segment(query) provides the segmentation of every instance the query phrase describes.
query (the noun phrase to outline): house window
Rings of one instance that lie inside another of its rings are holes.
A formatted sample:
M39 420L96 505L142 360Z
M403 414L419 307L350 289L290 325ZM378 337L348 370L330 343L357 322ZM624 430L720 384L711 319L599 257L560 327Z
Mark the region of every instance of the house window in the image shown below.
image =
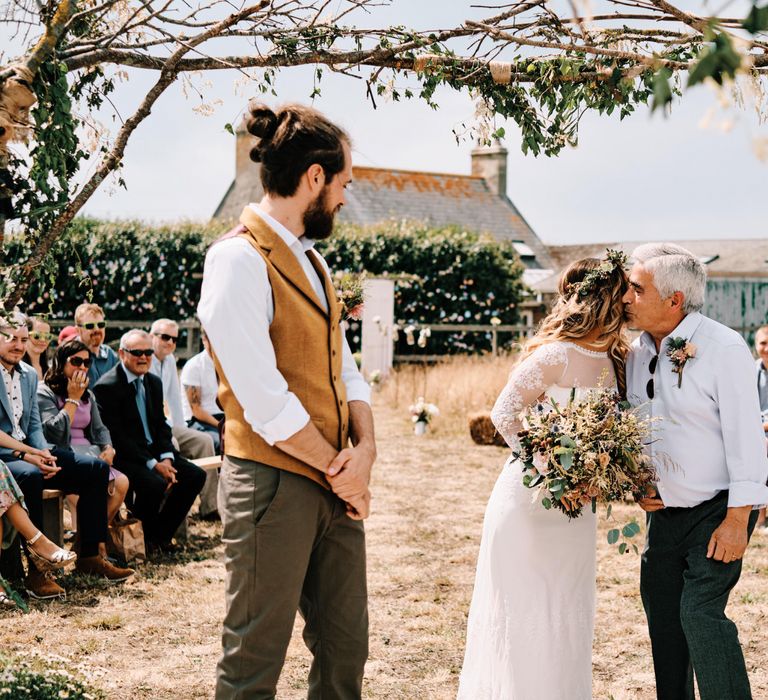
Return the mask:
M525 243L521 241L512 241L513 246L516 251L522 260L528 259L530 260L535 259L535 253L531 247Z

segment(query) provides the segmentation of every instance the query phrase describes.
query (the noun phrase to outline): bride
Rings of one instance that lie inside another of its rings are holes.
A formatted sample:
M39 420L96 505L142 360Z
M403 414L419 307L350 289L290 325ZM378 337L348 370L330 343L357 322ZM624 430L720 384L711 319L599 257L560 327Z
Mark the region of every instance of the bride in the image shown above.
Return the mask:
M459 700L589 700L592 696L591 658L595 607L596 516L586 507L579 518L570 520L557 509L546 510L541 504L542 495L522 485L522 465L510 456L495 485L486 510L474 590L468 621L466 650L458 694ZM577 401L581 391L600 386L626 391L624 367L628 344L624 331L624 307L622 299L628 288L627 276L617 255L609 252L607 260L588 258L572 263L562 275L558 297L551 312L527 345L490 415L496 427L514 451L518 431L522 429L521 412L545 398L566 404L574 387Z

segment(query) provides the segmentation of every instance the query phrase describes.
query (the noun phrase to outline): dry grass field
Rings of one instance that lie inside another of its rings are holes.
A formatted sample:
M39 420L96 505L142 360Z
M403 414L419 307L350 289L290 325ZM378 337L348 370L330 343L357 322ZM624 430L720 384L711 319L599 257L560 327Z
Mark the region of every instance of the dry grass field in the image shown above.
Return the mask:
M507 375L504 360L485 362L474 378L439 367L429 379L425 396L445 410L426 437L413 437L405 406L420 393L421 370L409 369L375 396L380 455L373 480L374 508L368 527L371 646L364 697L384 700L453 699L463 655L464 632L485 503L505 456L505 449L475 446L460 429L462 413L488 405ZM34 605L31 614L5 613L0 633L2 653L73 670L104 691L110 699L192 700L212 697L223 604L223 551L219 543L220 525L193 521L188 552L175 558L143 566L133 581L115 588L71 575L64 580L70 591L69 601ZM650 653L638 591L639 560L634 554L620 556L603 542L606 524L602 523L599 543L598 620L594 652L594 697L603 700L649 700L654 697ZM731 598L730 613L739 625L756 698L768 698L768 536L760 535L749 549L741 582ZM305 697L305 679L309 661L297 623L277 697L289 700ZM636 513L630 505L616 510L619 521ZM460 409L452 404L461 395Z

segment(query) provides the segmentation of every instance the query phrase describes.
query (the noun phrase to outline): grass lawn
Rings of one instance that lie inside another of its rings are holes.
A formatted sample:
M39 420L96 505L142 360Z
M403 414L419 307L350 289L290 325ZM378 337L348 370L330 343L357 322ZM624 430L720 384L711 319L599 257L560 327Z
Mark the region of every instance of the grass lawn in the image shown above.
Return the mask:
M364 697L385 699L454 698L462 659L465 627L485 503L507 452L501 448L476 446L447 419L426 437L413 437L405 410L396 410L383 394L377 398L376 414L380 454L373 480L373 511L368 526L371 651L366 676ZM115 699L189 700L212 697L224 604L223 550L219 542L221 525L192 522L190 547L185 554L143 567L130 583L112 587L73 575L61 579L70 592L68 602L34 603L31 614L4 613L0 641L4 654L71 669ZM594 696L599 699L649 700L654 697L650 651L638 590L639 558L633 554L620 556L604 542L607 524L602 522L599 541L598 620L594 650ZM747 554L742 579L731 598L729 612L738 625L756 698L768 698L768 642L766 635L768 588L768 536L756 536ZM277 697L291 699L304 697L309 658L301 640L298 620ZM624 505L614 511L618 522L640 511Z

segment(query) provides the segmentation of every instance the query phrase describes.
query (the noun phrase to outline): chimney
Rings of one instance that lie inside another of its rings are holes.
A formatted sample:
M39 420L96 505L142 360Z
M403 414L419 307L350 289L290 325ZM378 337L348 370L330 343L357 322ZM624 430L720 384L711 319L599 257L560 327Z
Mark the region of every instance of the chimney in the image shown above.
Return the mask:
M245 125L245 118L240 123L236 130L236 171L235 175L236 179L245 171L259 166L251 160L249 155L251 148L256 144L256 138L247 132Z
M471 169L472 175L483 177L492 193L502 197L506 197L507 189L507 161L508 151L497 138L492 146L479 146L471 151Z

